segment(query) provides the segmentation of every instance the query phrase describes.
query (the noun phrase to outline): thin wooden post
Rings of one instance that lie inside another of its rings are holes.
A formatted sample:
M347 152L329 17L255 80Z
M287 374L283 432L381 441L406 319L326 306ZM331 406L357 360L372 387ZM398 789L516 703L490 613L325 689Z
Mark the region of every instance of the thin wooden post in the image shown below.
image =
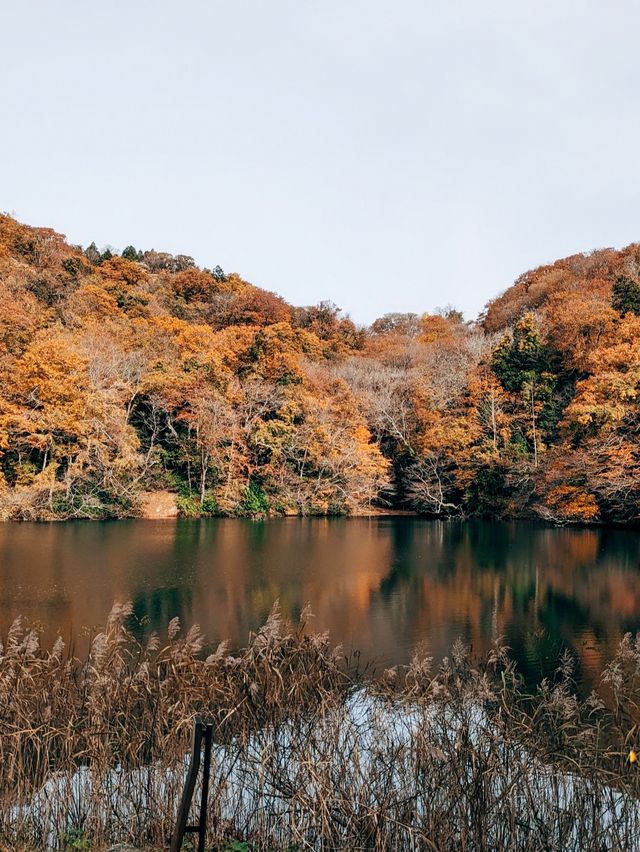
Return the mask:
M178 812L175 829L170 843L170 852L180 852L185 833L198 833L198 852L204 852L207 821L207 804L210 774L213 731L212 723L206 723L198 715L194 720L190 762ZM204 738L205 747L202 786L198 825L187 825L187 823L202 757L202 743Z
M205 744L202 785L199 820L199 829L198 852L205 852L205 842L207 822L207 808L211 761L213 730L213 726L207 723L204 733Z

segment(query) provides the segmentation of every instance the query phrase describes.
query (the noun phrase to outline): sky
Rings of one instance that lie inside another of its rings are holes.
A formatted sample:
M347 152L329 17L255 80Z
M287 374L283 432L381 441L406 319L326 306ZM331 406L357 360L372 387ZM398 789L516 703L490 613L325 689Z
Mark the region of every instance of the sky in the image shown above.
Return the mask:
M0 89L0 209L29 224L56 228L73 243L160 250L191 255L200 266L220 266L301 306L331 299L360 324L391 311L425 312L451 303L471 318L524 271L566 255L640 240L640 5L632 0L438 0L117 0L89 3L84 0L0 0L3 83Z

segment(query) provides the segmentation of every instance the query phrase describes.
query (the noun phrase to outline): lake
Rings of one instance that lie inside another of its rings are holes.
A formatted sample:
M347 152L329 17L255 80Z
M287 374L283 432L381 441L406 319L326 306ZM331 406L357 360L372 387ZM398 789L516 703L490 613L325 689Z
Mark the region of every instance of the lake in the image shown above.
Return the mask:
M102 625L114 600L132 599L142 632L163 628L177 614L186 628L197 621L212 642L228 637L236 646L263 623L274 601L279 598L284 613L295 618L308 601L314 612L313 628L330 631L332 638L382 666L406 662L417 643L423 643L437 660L447 653L457 637L472 645L474 652L485 653L496 635L503 635L530 683L553 670L562 647L570 647L578 660L578 678L585 687L593 684L624 632L640 630L640 532L605 529L558 529L519 523L446 522L407 517L378 517L346 519L278 519L263 521L227 519L159 521L78 522L62 524L0 524L0 631L19 614L39 623L46 643L59 633L81 650L90 631Z

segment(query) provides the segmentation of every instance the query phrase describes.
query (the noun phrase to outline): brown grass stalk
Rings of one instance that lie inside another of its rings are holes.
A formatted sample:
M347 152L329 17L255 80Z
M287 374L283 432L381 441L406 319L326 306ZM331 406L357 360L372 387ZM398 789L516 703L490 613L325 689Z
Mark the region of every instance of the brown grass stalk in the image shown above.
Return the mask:
M232 654L224 644L208 656L197 625L183 636L174 618L163 641L155 635L141 643L130 630L131 604L117 604L83 660L73 657L59 640L49 651L40 647L37 632L18 620L10 628L0 650L0 844L8 848L99 848L115 842L164 847L171 835L183 782L193 716L201 713L214 721L215 737L209 807L209 847L221 850L243 843L254 850L440 850L637 849L640 826L639 763L629 762L640 722L640 643L627 636L602 677L602 693L582 701L575 690L570 657L563 658L554 681L544 681L533 695L525 689L505 648L498 644L486 660L476 664L460 644L435 671L425 653L417 653L409 665L375 677L331 644L328 636L307 632L306 612L297 626L284 622L276 605L263 628L251 637L245 649Z

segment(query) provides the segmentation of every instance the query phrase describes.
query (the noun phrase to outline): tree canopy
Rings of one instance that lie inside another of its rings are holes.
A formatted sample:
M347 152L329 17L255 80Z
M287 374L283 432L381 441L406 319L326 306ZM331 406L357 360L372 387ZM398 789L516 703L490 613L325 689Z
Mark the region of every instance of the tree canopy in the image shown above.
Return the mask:
M51 228L32 228L2 214L0 228L0 518L135 517L149 491L172 491L181 514L343 514L399 508L431 514L539 517L555 522L638 521L640 510L640 245L573 256L523 274L507 291L489 303L479 322L467 323L454 307L431 314L387 313L368 328L359 328L330 301L299 308L232 273L198 268L191 257L147 250L71 246Z

